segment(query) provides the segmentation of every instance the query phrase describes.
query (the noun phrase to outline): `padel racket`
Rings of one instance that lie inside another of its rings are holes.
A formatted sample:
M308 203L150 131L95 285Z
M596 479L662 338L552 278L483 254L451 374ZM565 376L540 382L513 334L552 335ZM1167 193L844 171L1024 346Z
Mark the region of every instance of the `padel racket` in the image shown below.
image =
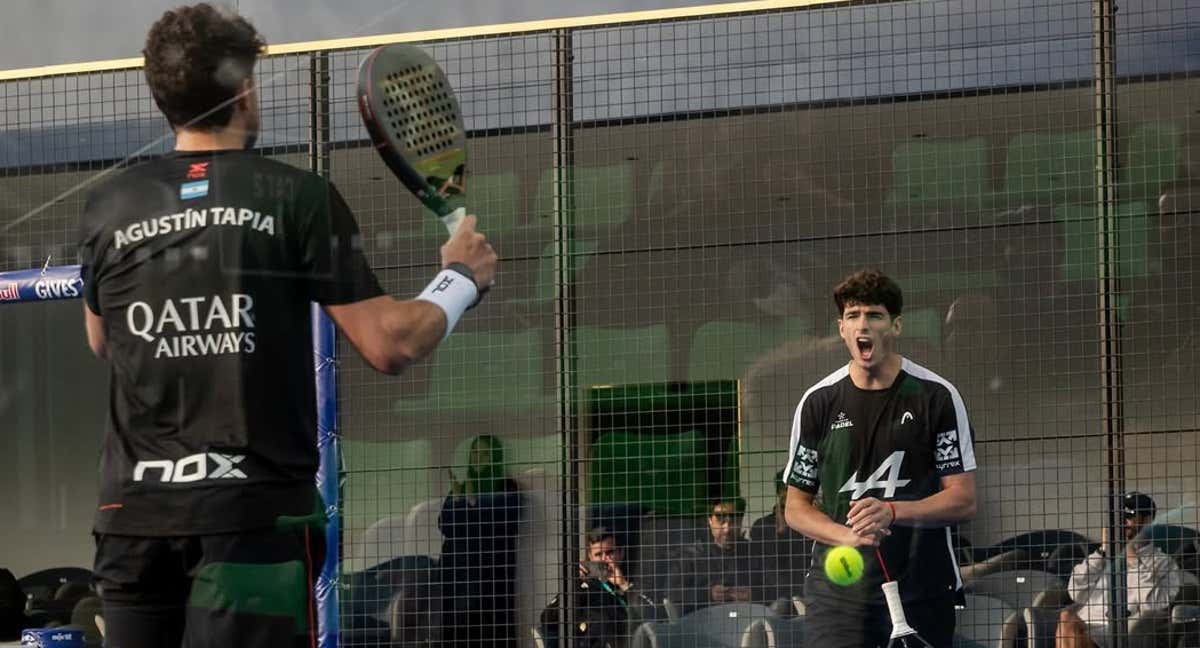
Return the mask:
M439 218L452 235L466 214L465 199L466 136L462 114L448 79L437 63L421 49L409 44L393 44L376 48L364 59L359 69L357 93L361 118L380 156L405 187Z

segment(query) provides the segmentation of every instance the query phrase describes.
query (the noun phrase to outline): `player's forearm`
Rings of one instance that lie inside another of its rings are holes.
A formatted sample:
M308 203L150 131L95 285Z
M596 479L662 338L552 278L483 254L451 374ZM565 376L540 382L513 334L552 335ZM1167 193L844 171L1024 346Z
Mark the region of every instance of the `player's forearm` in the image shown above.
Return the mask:
M810 538L827 545L855 544L856 537L849 527L837 523L811 504L798 500L794 501L789 497L785 510L785 517L788 524L792 529Z
M381 319L380 326L383 332L382 354L384 359L382 371L391 374L399 374L411 364L424 358L434 351L443 338L447 323L446 314L437 306L429 302L416 300L396 301Z
M942 526L972 519L976 513L976 501L974 489L956 488L945 489L931 496L919 500L909 501L892 501L895 512L894 524L916 527L925 527Z

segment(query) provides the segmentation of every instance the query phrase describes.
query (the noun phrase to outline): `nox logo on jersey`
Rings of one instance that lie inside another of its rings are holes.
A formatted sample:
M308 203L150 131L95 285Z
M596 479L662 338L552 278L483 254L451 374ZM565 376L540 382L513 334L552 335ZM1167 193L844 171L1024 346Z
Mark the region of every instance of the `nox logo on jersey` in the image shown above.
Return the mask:
M110 413L101 456L101 504L95 524L99 533L138 535L177 535L223 533L270 526L278 515L308 515L312 509L317 452L310 305L348 303L383 294L360 249L358 228L338 192L319 176L242 151L178 153L127 170L97 187L89 196L81 222L80 254L87 307L103 318L111 359Z
M245 455L226 455L215 453L199 453L175 461L169 460L146 460L138 461L134 468L133 481L138 482L153 478L148 476L157 474L158 481L180 483L192 482L207 479L246 479L248 475L235 466L245 459Z
M887 390L862 390L853 384L846 366L833 373L806 392L797 407L792 430L789 463L784 472L788 484L810 493L821 492L821 510L836 522L845 523L852 501L868 497L890 500L920 500L939 491L941 477L976 469L969 423L962 400L951 383L905 358L898 376ZM938 598L960 586L948 528L918 528L894 525L880 548L892 577L904 583L901 591L906 601ZM885 579L877 561L868 559L864 578L852 586L831 585L820 568L811 571L806 587L811 594L835 599L882 603L880 586ZM826 548L817 544L813 564L822 565Z

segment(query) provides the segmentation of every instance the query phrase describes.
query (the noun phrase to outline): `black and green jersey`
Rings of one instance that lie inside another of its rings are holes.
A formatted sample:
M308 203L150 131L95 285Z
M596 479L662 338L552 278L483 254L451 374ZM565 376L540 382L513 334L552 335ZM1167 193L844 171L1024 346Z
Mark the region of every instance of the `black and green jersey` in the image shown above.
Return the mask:
M834 372L805 392L797 408L792 428L789 459L784 471L786 483L809 493L820 493L820 509L835 521L844 524L852 501L866 497L898 501L923 499L940 491L940 477L976 469L970 424L962 398L948 380L904 358L899 375L889 389L866 390L856 387L850 378L848 365ZM948 527L918 528L896 525L880 547L889 575L899 582L903 599L913 601L942 597L961 587ZM865 578L848 588L829 583L822 568L827 547L817 542L812 572L805 587L811 596L882 604L883 571L872 551L865 554Z
M155 536L226 533L271 526L277 516L303 516L312 512L315 471L318 463L311 304L348 304L383 293L362 251L358 226L337 190L320 176L249 153L229 150L179 153L129 168L91 190L80 223L80 253L86 305L103 319L110 360L109 412L100 461L100 499L95 526L100 533Z

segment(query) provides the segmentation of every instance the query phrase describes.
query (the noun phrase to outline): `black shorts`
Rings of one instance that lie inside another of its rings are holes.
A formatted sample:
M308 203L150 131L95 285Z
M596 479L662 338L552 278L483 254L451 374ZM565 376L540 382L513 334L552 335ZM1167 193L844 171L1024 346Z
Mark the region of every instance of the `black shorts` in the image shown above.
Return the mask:
M121 648L187 648L240 646L272 648L315 645L316 619L312 593L313 583L324 560L324 531L319 527L298 526L230 534L175 537L139 537L97 534L94 580L103 604L105 644Z
M864 606L827 599L806 599L805 641L809 645L825 648L887 648L891 634L892 624L886 605L872 605ZM952 646L955 627L955 597L950 595L943 598L904 604L907 622L934 648L948 648Z

